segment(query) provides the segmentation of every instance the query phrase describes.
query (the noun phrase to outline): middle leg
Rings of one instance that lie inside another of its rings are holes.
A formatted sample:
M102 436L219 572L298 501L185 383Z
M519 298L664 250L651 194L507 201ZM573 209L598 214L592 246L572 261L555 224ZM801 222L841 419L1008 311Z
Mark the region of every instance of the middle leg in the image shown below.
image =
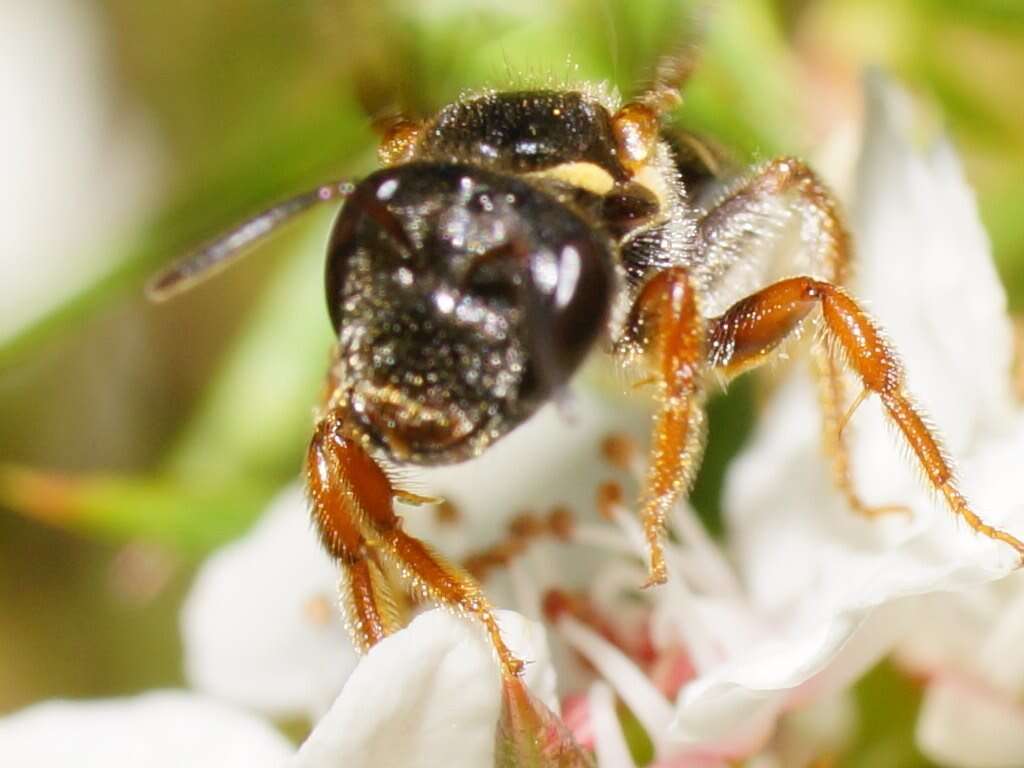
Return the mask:
M651 382L656 385L660 407L655 417L650 456L641 502L641 515L650 559L647 586L664 583L668 577L662 543L668 514L672 506L688 492L699 465L704 443L705 428L703 371L705 366L705 323L699 308L695 289L685 268L674 267L655 274L641 289L634 302L619 349L626 357L641 357L646 362Z

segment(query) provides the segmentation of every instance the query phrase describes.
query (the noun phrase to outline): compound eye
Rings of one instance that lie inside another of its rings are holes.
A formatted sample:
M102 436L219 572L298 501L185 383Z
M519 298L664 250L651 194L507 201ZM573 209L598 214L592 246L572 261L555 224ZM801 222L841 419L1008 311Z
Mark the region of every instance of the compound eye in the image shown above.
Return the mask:
M563 243L556 251L544 250L531 258L531 286L526 307L531 341L531 361L534 368L533 374L540 391L549 395L569 379L604 330L612 298L614 278L608 255L597 241L587 238L577 238Z
M403 220L381 200L378 190L381 185L370 179L360 184L346 202L335 221L327 251L325 285L328 308L335 333L340 331L345 292L353 260L360 250L373 252L374 267L381 270L402 267L416 272L423 268L417 248L410 238Z

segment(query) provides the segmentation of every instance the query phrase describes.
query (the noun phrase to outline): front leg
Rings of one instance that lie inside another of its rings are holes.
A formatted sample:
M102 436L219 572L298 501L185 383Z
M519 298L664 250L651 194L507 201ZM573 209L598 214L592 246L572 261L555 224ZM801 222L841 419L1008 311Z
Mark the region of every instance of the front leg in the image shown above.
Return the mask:
M337 560L343 572L342 599L355 645L365 650L400 627L391 587L375 559L376 555L390 559L419 592L434 603L472 617L484 624L507 679L518 676L523 667L503 642L493 610L471 575L445 560L420 541L404 532L393 506L395 498L421 499L394 488L386 474L348 431L343 410L330 410L319 422L307 457L307 481L315 519L325 547Z
M357 649L364 652L401 626L392 585L376 560L377 554L360 530L365 500L374 493L375 472L369 468L353 467L341 447L340 419L332 412L319 422L309 447L306 459L306 484L314 519L326 550L336 561L341 572L339 590L347 628Z
M709 334L709 363L728 376L735 375L762 362L806 321L812 310L820 306L826 335L860 380L865 392L879 397L889 420L896 426L919 463L930 486L942 495L949 508L982 535L1008 544L1024 557L1024 543L1008 533L987 524L974 512L958 488L953 465L942 444L906 391L904 370L895 353L878 327L852 297L836 286L810 277L797 277L778 282L741 300L712 322Z
M668 579L662 543L668 511L689 490L700 462L705 433L703 371L705 356L705 329L694 288L686 271L681 268L671 268L655 275L642 288L632 307L620 351L643 358L657 387L660 409L655 418L648 470L641 501L641 513L650 559L647 586L663 583Z

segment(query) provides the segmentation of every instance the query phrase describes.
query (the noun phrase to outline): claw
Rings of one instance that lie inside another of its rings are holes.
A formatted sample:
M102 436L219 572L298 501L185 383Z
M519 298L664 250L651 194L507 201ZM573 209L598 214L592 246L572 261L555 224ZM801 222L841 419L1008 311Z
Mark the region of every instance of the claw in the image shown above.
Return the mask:
M446 502L444 498L436 496L426 496L407 491L394 488L393 493L395 500L414 506L431 506L440 505Z

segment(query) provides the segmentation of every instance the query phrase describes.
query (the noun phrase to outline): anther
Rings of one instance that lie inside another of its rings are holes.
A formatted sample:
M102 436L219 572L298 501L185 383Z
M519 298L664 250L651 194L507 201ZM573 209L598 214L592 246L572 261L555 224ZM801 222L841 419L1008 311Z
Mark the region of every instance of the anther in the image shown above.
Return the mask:
M563 541L568 540L571 536L574 522L572 514L570 510L562 505L554 508L548 513L547 524L550 531L555 537Z
M624 434L610 434L603 440L600 447L603 458L614 467L625 471L629 471L638 454L638 448L635 441L629 436Z
M616 508L621 506L624 495L621 485L613 481L609 481L601 484L598 488L597 497L597 508L602 517L609 521L614 519Z

